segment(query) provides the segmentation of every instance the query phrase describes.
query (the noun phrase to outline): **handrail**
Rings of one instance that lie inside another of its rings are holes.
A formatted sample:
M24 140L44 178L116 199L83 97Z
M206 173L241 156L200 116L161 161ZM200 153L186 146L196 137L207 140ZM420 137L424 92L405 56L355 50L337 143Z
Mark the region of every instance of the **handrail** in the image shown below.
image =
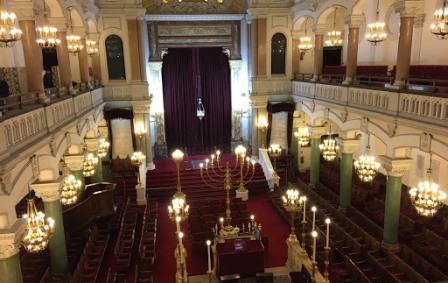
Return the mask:
M279 186L279 177L274 175L274 171L275 172L270 159L267 149L259 148L259 163L263 170L266 180L271 191L274 190L275 185Z

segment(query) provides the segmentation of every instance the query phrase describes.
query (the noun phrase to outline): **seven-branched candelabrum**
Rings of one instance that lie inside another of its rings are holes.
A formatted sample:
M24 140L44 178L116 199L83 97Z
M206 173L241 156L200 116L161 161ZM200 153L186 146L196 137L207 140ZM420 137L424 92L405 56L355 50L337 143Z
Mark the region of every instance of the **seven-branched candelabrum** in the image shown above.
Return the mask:
M200 171L202 180L208 187L217 188L223 185L226 192L226 203L225 222L224 231L233 231L234 227L230 224L232 219L230 206L231 204L230 191L234 188L240 191L247 191L246 186L254 177L256 161L246 156L246 149L242 146L238 146L235 151L236 158L232 160L226 161L224 166L221 160L221 152L218 150L208 158L206 159L204 163L200 163ZM233 180L237 179L239 180L238 185Z

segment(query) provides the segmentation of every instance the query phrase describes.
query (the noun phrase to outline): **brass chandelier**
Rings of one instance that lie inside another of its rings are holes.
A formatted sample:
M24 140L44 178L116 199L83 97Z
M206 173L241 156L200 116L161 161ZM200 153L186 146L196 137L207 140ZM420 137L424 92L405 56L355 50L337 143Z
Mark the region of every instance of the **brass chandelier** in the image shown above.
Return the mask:
M365 153L360 156L359 159L354 161L354 163L355 171L359 178L362 182L372 182L375 177L376 176L381 165L378 161L377 163L375 156L371 154L370 149L370 133L368 133L368 144L366 148Z
M61 201L62 205L67 206L72 205L77 202L79 194L82 188L82 182L73 175L65 164L64 165L64 177L62 189L61 194Z
M98 157L101 158L105 157L107 154L110 146L110 142L104 138L100 138L99 140L98 151Z
M328 46L342 46L343 42L342 36L342 32L338 30L336 30L336 20L337 8L335 8L334 13L333 30L327 33L327 40L325 41L325 45Z
M86 177L92 177L95 172L95 168L99 161L97 156L93 155L95 154L91 152L87 152L85 155L84 159L83 168L83 175Z
M93 40L86 40L87 52L89 56L92 56L98 53L99 51L98 47L97 46L97 42Z
M337 154L339 150L339 145L338 145L334 136L331 130L331 122L330 124L330 131L329 131L327 136L319 146L323 158L327 161L332 161L336 159Z
M33 197L29 196L27 200L27 213L22 216L27 222L26 226L25 231L22 238L22 243L26 251L32 253L37 253L42 251L46 249L48 245L54 226L54 220L49 217L45 219L45 214L42 212L37 210Z
M308 20L309 18L307 17L305 21L305 36L299 38L300 43L299 43L298 47L300 52L306 52L312 49L313 47L313 45L311 41L311 37L307 35L307 26Z
M45 1L43 1L44 9L43 18L44 16L43 25L36 28L37 34L37 39L36 41L41 48L44 49L50 49L55 47L61 43L61 40L57 37L57 33L58 29L53 26L49 26L48 13L46 9Z
M296 189L291 189L293 188L286 190L286 194L282 197L285 210L291 214L291 232L289 236L289 240L292 241L297 241L297 238L295 230L295 221L296 215L300 210L302 206L302 196L301 198L299 191Z
M84 47L84 46L81 42L81 36L78 35L73 32L72 18L71 16L72 12L72 8L69 8L68 13L69 11L69 21L70 27L69 25L70 34L66 36L67 44L68 51L72 54L76 54L80 52Z
M367 31L365 35L366 40L376 45L380 42L384 41L387 37L387 33L385 31L385 23L379 21L379 0L377 2L376 17L376 21L367 25Z
M297 139L300 146L305 146L309 145L311 135L308 127L304 126L300 127L298 129L294 134Z
M443 6L439 9L434 12L434 21L431 25L430 28L431 32L435 35L440 39L448 39L448 1L444 0Z
M146 157L143 153L142 151L135 151L131 156L131 161L134 166L138 166L138 167L144 163Z
M418 183L417 187L414 187L409 190L411 201L415 207L417 211L417 213L423 216L428 217L435 215L438 210L444 205L444 201L447 196L445 192L441 191L439 185L433 181L432 174L432 153L430 153L430 165L426 172L425 180Z
M18 22L15 13L9 12L6 9L2 0L0 0L0 47L12 47L16 41L20 40L22 32L20 28L18 28Z

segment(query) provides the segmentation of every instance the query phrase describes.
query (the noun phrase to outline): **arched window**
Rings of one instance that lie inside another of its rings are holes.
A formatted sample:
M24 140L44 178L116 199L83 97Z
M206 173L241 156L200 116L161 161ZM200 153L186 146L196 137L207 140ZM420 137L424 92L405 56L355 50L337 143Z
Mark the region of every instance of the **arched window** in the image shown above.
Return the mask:
M286 53L287 41L285 36L281 33L277 33L272 37L271 50L271 74L285 74L286 60Z
M106 38L105 43L107 60L108 68L109 79L114 80L122 80L126 79L124 60L123 44L122 40L119 36L115 35L111 35Z

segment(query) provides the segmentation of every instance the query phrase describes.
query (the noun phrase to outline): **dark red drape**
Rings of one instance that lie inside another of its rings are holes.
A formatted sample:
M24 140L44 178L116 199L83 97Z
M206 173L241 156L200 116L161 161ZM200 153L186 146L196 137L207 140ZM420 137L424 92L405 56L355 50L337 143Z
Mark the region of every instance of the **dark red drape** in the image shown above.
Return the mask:
M287 128L288 148L290 148L291 144L292 132L293 120L293 116L295 109L295 104L293 103L284 102L280 103L268 103L267 109L268 115L268 122L267 137L267 144L269 147L270 141L271 132L272 118L272 113L287 112L288 114L288 119L287 124L288 122Z
M166 139L169 152L176 148L182 148L191 154L207 153L216 148L226 151L230 150L231 128L231 106L230 71L228 59L221 48L181 48L177 49L169 49L163 60L162 77L163 81ZM196 116L197 100L201 96L205 109L205 117L200 121Z

